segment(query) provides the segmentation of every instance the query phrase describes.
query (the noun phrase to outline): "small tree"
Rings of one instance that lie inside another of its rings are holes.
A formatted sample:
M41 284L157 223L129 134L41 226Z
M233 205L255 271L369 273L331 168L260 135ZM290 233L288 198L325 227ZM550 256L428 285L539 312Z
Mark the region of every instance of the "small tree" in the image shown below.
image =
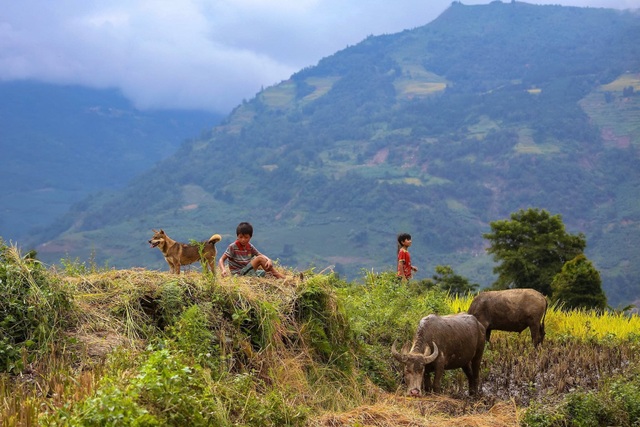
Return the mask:
M551 285L553 292L552 302L561 302L563 306L572 309L579 308L605 310L607 299L601 285L601 279L600 275L591 262L582 254L565 263L560 273L555 276Z
M582 253L586 245L586 241L583 234L573 235L567 233L560 215L551 215L546 210L530 209L511 213L511 220L501 220L490 223L492 232L482 235L492 243L487 250L493 256L494 260L501 263L492 270L499 275L492 288L498 289L519 288L533 288L546 295L551 295L551 282L556 274L560 272L565 262Z
M475 291L479 286L477 283L471 284L468 279L455 273L451 266L439 265L435 267L436 274L432 277L438 287L444 291L454 295L463 295Z

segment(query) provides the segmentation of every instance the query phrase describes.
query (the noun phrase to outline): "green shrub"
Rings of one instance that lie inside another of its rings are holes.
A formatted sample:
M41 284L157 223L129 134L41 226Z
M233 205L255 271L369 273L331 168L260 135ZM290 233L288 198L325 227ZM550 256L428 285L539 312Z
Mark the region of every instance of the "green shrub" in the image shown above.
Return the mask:
M294 310L296 318L301 325L301 331L306 337L306 342L309 348L313 350L315 358L322 363L330 363L344 371L348 371L353 368L350 346L352 343L351 332L346 314L340 303L332 281L333 275L326 276L318 275L309 278L299 287Z
M66 323L71 307L70 297L54 278L49 275L41 263L34 258L34 254L21 255L16 247L7 247L0 238L0 372L15 372L23 369L22 351L26 350L29 357L34 357L38 350L44 349L58 330Z
M65 410L60 411L48 421L48 425L95 427L113 426L154 427L163 425L158 418L148 412L145 408L140 406L136 401L137 396L122 390L116 386L111 385L97 391L94 397L85 400L79 409L79 414L71 415Z
M206 313L213 311L210 303L206 303L202 308L200 305L194 305L185 310L176 323L167 329L168 335L171 339L174 347L193 358L200 364L217 372L219 365L219 346L216 342L216 338L213 332L213 326L209 320Z
M564 410L571 425L578 427L597 427L607 425L620 425L615 421L618 419L616 411L617 407L601 393L588 392L588 393L579 392L568 395L565 401L565 406Z
M181 314L185 308L185 303L184 298L186 286L178 280L174 280L165 282L160 286L158 304L160 313L159 325L172 325Z
M625 381L619 380L614 382L611 387L610 392L612 398L615 403L620 406L623 411L627 414L628 420L628 425L635 426L640 426L640 377L637 372L635 375L631 376L631 381Z
M367 274L364 285L353 284L340 292L358 340L373 344L382 344L390 347L394 340L411 340L421 318L431 313L443 315L450 312L445 293L435 289L428 289L415 283L407 285L396 280L394 271L378 274Z
M640 426L640 382L638 375L632 375L627 377L614 379L609 383L604 385L601 390L589 392L579 391L568 394L560 404L552 404L532 403L524 413L521 424L528 427L593 427L606 425L625 426Z
M181 361L179 355L173 354L166 349L151 352L146 362L141 366L138 374L128 387L138 396L138 400L153 414L163 421L164 425L181 426L199 426L220 425L224 422L223 412L210 390L206 386L206 382L199 368L190 367Z
M559 412L558 408L552 405L545 405L534 402L525 410L521 423L522 426L531 427L564 427L567 425L564 421L566 416L561 412Z

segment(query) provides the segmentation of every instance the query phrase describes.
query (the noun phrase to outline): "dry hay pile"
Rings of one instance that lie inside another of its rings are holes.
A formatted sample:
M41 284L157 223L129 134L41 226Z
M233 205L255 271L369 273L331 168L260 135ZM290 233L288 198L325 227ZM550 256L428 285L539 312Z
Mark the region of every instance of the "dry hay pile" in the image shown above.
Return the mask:
M408 398L391 395L385 395L374 405L361 406L347 412L326 414L313 420L308 424L315 427L369 426L375 427L511 427L519 425L518 418L518 410L514 402L500 402L494 405L488 404L482 401L475 401L467 399L455 399L441 395L431 395L420 398Z
M72 294L76 305L74 326L67 335L74 338L81 344L81 351L91 358L101 359L118 347L124 346L133 350L143 348L147 340L154 332L154 328L164 326L162 316L172 309L171 304L184 307L185 301L193 303L214 298L214 294L229 297L233 305L232 310L249 310L265 302L275 307L282 313L291 313L291 307L283 307L294 303L297 286L302 282L301 276L288 273L286 279L233 277L221 279L197 273L188 273L177 276L164 272L133 269L129 270L113 270L77 276L60 276Z

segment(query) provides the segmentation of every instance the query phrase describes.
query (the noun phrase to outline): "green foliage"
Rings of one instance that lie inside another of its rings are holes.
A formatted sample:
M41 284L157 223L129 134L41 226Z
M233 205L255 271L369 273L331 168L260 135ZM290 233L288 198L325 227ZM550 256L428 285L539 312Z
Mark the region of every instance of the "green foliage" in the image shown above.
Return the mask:
M198 305L193 305L185 310L175 324L169 327L166 334L171 338L175 348L188 354L197 362L201 365L209 368L214 372L219 371L219 363L220 351L219 346L216 342L213 325L207 315L213 311L211 304L207 303L202 306Z
M635 426L640 425L640 381L638 375L631 375L627 377L618 377L606 382L604 386L598 391L577 391L569 394L558 404L549 404L533 403L524 412L521 425L529 427L562 427L566 426L587 427L597 427L605 425L628 426Z
M323 363L330 363L345 371L352 370L350 346L352 339L352 334L345 310L339 301L333 284L334 280L333 276L313 275L303 283L297 293L296 305L294 309L296 318L302 325L302 335L307 337L307 342L310 348L314 350L314 356Z
M81 415L75 415L67 410L61 410L49 419L48 424L52 426L87 427L117 426L148 427L162 426L161 421L147 410L136 402L137 396L130 390L123 390L112 384L98 390L93 397L86 399L81 406Z
M436 274L432 278L438 288L447 293L454 296L459 296L468 294L474 292L479 288L479 284L475 283L471 284L468 279L458 274L456 274L451 266L439 265L435 267Z
M178 280L173 280L162 283L157 300L158 302L158 307L161 314L160 325L170 325L174 323L176 319L180 316L185 308L186 302L186 295L187 287Z
M102 386L96 391L95 396L88 398L72 411L61 411L52 417L59 422L65 420L71 425L90 425L175 426L196 426L227 425L224 411L210 389L206 387L207 382L201 368L188 366L181 358L179 353L170 353L167 349L151 351L144 354L136 376L128 380L121 377L105 377L102 381Z
M171 353L166 349L152 352L139 370L139 374L132 380L130 386L138 396L139 401L149 408L151 413L161 416L166 424L178 426L185 425L204 426L219 423L221 417L215 405L215 399L205 387L206 383L199 368L189 366L180 359L179 354Z
M29 255L22 257L17 247L7 247L0 237L0 372L18 372L24 369L22 355L23 351L32 359L40 351L44 350L64 324L68 322L72 307L70 297L55 279L50 276L39 261Z
M585 393L578 393L569 394L564 404L564 408L567 418L571 420L571 425L579 427L597 427L605 425L615 425L616 418L619 418L616 413L616 407L611 405L612 402L602 394L589 392Z
M560 272L564 263L581 254L587 244L583 234L573 235L567 233L560 215L551 215L545 210L529 208L511 214L510 220L501 220L490 222L491 233L487 233L482 236L490 241L490 246L487 250L499 264L493 271L499 275L493 287L497 289L518 288L533 288L546 295L551 295L551 283L555 275Z
M109 265L105 263L104 267L100 268L96 262L96 254L95 250L92 250L91 255L88 261L81 261L79 257L73 259L67 258L61 258L60 263L64 269L65 274L72 276L80 276L92 273L95 273L101 270L105 271L109 269Z
M552 302L561 303L563 307L570 309L591 309L604 310L606 307L606 296L602 290L600 274L591 263L582 253L573 259L565 263L560 273L555 276L551 284L553 295Z
M633 426L640 425L640 381L637 375L634 377L615 380L610 388L611 398L616 406L620 407L621 412L625 412L628 417L628 423Z
M223 377L218 380L212 380L206 371L198 365L190 364L188 356L183 352L151 348L133 360L123 353L113 355L112 369L102 380L94 394L73 407L63 408L47 417L47 425L96 426L223 426L241 425L258 427L265 426L303 426L308 413L307 408L289 402L290 396L282 389L269 390L262 394L266 385L253 375L243 374ZM132 368L138 373L132 377L125 373Z

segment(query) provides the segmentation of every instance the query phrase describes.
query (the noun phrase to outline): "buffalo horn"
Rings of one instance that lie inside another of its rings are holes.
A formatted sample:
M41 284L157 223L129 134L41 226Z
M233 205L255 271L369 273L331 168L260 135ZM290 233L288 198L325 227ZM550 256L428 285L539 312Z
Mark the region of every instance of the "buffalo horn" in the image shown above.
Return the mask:
M434 341L432 343L434 348L432 354L428 345L426 346L424 354L424 363L425 365L433 362L437 357L439 353L439 351L437 346Z
M400 362L405 363L407 359L407 356L403 350L403 353L399 353L396 348L396 341L398 340L394 340L391 351L392 351L392 354L396 360L397 359Z

